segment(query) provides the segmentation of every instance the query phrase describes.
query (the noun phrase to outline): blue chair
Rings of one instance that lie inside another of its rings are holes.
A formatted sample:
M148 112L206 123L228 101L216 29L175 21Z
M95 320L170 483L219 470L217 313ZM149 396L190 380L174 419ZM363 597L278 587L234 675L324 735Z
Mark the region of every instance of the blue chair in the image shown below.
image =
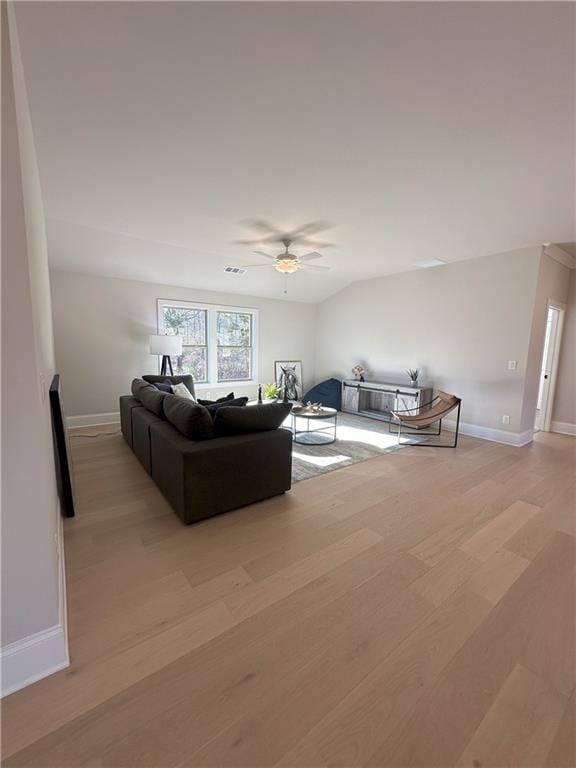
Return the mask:
M335 378L331 378L318 384L310 389L302 398L303 403L310 402L319 403L326 407L332 407L339 411L341 410L341 381Z

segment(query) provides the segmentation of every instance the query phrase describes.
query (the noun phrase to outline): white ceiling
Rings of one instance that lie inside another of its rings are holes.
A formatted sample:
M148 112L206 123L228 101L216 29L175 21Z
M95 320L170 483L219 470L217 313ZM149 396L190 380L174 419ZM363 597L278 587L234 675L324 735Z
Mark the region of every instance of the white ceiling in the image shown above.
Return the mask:
M356 279L411 269L418 260L437 258L454 261L545 242L574 242L574 54L573 3L302 3L25 2L16 7L47 215L50 257L55 267L194 287L282 298L283 278L271 269L255 269L239 279L222 274L224 265L259 261L233 240L248 234L239 222L254 216L285 228L321 218L335 227L322 235L337 243L322 262L333 266L329 274L301 273L289 278L289 298L318 302Z

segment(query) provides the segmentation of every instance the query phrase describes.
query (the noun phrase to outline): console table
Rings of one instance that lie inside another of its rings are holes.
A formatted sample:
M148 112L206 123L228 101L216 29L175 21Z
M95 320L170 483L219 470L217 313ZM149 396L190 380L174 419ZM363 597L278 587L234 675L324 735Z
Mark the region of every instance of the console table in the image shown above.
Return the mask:
M413 386L394 382L343 380L342 385L342 411L384 420L390 422L390 412L396 410L421 408L431 401L433 396L433 389L428 386Z

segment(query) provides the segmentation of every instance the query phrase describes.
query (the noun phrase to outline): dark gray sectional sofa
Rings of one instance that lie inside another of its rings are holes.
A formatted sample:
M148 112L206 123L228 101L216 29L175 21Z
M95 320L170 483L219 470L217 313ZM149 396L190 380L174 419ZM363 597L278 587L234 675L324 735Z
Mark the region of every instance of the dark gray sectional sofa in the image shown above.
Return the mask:
M167 420L163 405L164 397L175 398L174 394L166 394L151 387L132 387L135 394L120 396L120 413L122 434L144 467L183 522L188 524L288 491L291 486L292 436L288 429L279 428L243 433L242 424L234 430L234 423L240 417L251 416L254 408L262 409L268 406L248 406L244 408L226 408L222 410L222 423L229 422L233 433L200 440L189 439ZM145 381L150 384L167 380L174 384L182 382L194 395L194 384L191 376L144 376ZM239 415L233 411L252 412Z

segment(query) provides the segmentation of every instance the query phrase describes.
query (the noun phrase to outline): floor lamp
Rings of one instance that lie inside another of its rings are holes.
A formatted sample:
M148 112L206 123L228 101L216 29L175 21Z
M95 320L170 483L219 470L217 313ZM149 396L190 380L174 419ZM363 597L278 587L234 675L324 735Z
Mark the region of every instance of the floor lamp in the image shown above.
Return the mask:
M150 343L150 354L162 356L160 375L164 376L168 375L168 370L172 376L173 372L171 358L172 356L176 357L182 355L182 338L178 336L164 335L150 335L149 339Z

